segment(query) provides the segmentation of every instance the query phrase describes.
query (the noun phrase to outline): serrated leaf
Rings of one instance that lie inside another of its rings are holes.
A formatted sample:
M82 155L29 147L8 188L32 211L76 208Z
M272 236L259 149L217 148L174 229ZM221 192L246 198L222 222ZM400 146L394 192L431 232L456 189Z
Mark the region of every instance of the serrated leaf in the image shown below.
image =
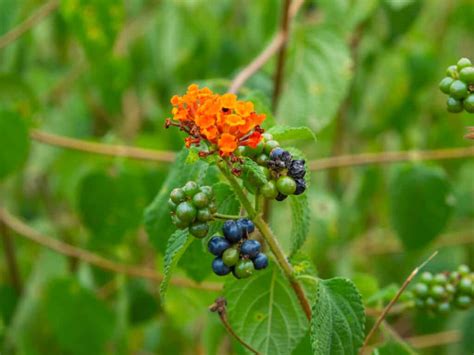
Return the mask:
M267 181L267 179L264 173L261 168L256 162L251 159L247 157L244 157L243 162L241 166L243 175L242 177L245 179L250 179L251 181L261 185L265 184Z
M350 53L344 37L332 28L312 25L302 25L294 30L294 37L290 41L289 59L287 67L288 79L277 109L277 116L282 122L294 125L302 125L310 127L317 132L329 124L336 113L340 104L344 98L352 77Z
M342 354L346 355L351 354L356 355L364 340L365 315L361 297L355 286L350 280L338 277L332 279L319 281L316 301L313 306L311 325L311 337L314 354L323 355Z
M306 193L297 196L293 195L290 196L290 202L292 221L292 229L291 234L292 236L291 255L298 251L303 245L307 237L309 231L310 221L310 211L308 199Z
M228 279L225 284L224 294L228 302L228 310L229 320L235 332L245 341L262 354L281 355L290 354L304 336L308 328L308 324L300 305L290 286L276 266L271 266L265 270L256 272L251 278L239 280Z
M392 181L390 187L390 212L393 225L405 247L409 249L416 249L425 246L436 238L444 229L447 224L452 208L451 188L448 179L441 169L419 165L406 167L398 172Z
M182 256L194 239L189 233L187 229L183 230L176 230L170 237L168 241L164 258L164 268L163 279L160 284L160 294L161 300L164 305L165 299L166 293L170 279L171 279L171 275L175 267Z
M316 141L316 136L314 132L308 127L304 126L295 127L283 125L278 125L269 129L268 132L272 134L274 139L280 142L291 140L312 140Z
M212 180L205 177L209 175L209 164L201 159L194 164L186 165L185 161L188 155L188 150L184 148L177 156L175 161L170 170L166 179L156 197L145 210L144 219L145 227L152 243L157 250L164 253L168 238L174 232L175 227L171 222L167 202L170 193L173 188L180 187L190 180L200 180L201 177L207 183Z
M27 158L30 145L29 140L28 131L26 125L18 114L12 111L8 111L0 109L0 130L2 137L0 140L0 179L20 168Z

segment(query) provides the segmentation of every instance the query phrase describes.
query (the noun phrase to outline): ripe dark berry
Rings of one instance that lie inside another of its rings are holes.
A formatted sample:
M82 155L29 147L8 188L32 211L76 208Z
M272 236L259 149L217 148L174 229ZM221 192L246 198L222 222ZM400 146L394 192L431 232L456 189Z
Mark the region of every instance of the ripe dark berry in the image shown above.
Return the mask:
M262 195L266 198L271 199L275 199L278 195L278 191L276 187L276 183L272 180L271 180L261 187L260 191Z
M456 80L451 84L450 89L450 96L456 99L462 99L468 96L467 84L460 80Z
M224 252L222 255L222 259L225 265L230 266L228 267L236 265L239 260L239 252L236 248L232 248L232 247L224 251Z
M439 87L442 92L446 94L449 94L450 90L450 87L454 80L453 78L449 77L444 77L439 84Z
M271 151L269 155L270 159L275 160L281 159L282 154L286 151L285 150L279 147L277 147Z
M285 200L288 196L283 194L279 192L276 198L274 198L278 201L282 201Z
M184 192L181 188L176 188L172 190L170 194L170 199L176 204L178 204L182 202L186 199L186 196Z
M255 269L252 261L250 260L245 260L243 259L238 262L234 268L234 275L238 278L246 278L252 275Z
M197 213L196 209L193 205L193 204L187 201L179 204L176 209L176 216L183 221L188 223L193 222L196 217Z
M197 183L193 181L188 181L182 188L182 190L186 196L191 197L193 196L199 191L199 187Z
M223 260L219 257L217 257L213 260L212 264L212 268L215 274L221 276L223 276L229 274L231 270L231 268L224 264Z
M268 265L268 257L263 253L259 253L253 260L254 266L256 270L258 270L266 268Z
M214 236L209 240L208 244L208 248L209 252L216 256L221 256L226 249L230 248L231 245L228 240L222 237L216 236Z
M195 237L201 239L205 237L208 233L209 229L209 225L207 223L203 222L199 222L189 227L189 232Z
M224 224L222 230L224 234L224 235L231 243L235 243L239 242L242 238L243 233L239 225L233 220L227 220Z
M246 218L242 218L237 221L237 223L240 227L243 233L248 236L250 234L254 232L255 228L255 227L254 223L250 220Z
M303 193L306 189L306 181L302 178L298 179L295 179L296 185L296 191L295 189L294 195L299 195Z
M447 101L447 108L448 112L455 113L457 113L462 112L463 108L463 104L462 101L459 100L454 98L455 97L449 97Z
M198 208L203 208L207 207L209 203L209 199L208 195L202 192L199 192L194 195L192 200L194 205Z
M242 243L240 251L242 255L252 258L256 257L259 252L260 252L261 246L260 242L256 240L246 240Z
M279 192L285 195L289 195L293 194L296 190L296 183L294 179L288 176L281 176L277 181L276 185Z

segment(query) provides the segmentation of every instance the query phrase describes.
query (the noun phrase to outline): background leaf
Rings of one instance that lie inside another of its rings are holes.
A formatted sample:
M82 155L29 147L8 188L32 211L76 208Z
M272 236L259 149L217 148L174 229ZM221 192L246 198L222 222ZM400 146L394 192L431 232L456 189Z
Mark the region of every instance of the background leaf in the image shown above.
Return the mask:
M296 196L294 195L290 196L290 201L292 221L291 240L292 240L291 251L291 255L298 251L303 245L307 237L309 231L310 223L310 209L307 194L303 194Z
M0 109L0 132L2 132L2 137L0 140L0 179L3 178L17 169L24 163L28 155L29 147L29 139L27 127L18 114L13 112Z
M277 125L269 129L268 132L272 134L274 139L275 139L281 143L281 142L289 140L312 140L316 141L316 136L312 130L308 127L304 126L296 127L281 125Z

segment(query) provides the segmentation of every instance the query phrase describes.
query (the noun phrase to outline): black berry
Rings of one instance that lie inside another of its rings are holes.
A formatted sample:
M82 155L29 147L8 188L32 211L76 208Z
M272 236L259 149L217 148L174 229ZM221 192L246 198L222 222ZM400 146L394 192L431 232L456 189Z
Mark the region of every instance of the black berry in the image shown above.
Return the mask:
M209 252L216 256L221 256L223 252L231 246L230 242L226 239L222 237L217 236L213 236L209 241L208 244L208 248Z

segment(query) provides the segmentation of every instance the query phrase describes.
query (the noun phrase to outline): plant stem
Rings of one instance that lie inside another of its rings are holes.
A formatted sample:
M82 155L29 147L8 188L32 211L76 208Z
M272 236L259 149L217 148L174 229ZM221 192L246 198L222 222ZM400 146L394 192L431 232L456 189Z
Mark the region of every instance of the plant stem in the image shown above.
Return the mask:
M214 213L213 216L214 218L218 219L222 219L226 220L231 219L236 220L242 218L241 216L237 215L231 215L218 213Z
M267 243L288 280L296 295L299 300L307 318L311 320L311 307L302 287L294 276L292 267L273 233L268 225L253 207L236 179L222 164L217 164L223 174L227 179L232 187L241 203L247 212L249 216L253 221Z
M4 249L5 259L10 276L12 284L19 295L22 290L22 286L20 274L18 264L16 257L14 243L10 232L5 224L0 220L0 235L1 233Z

